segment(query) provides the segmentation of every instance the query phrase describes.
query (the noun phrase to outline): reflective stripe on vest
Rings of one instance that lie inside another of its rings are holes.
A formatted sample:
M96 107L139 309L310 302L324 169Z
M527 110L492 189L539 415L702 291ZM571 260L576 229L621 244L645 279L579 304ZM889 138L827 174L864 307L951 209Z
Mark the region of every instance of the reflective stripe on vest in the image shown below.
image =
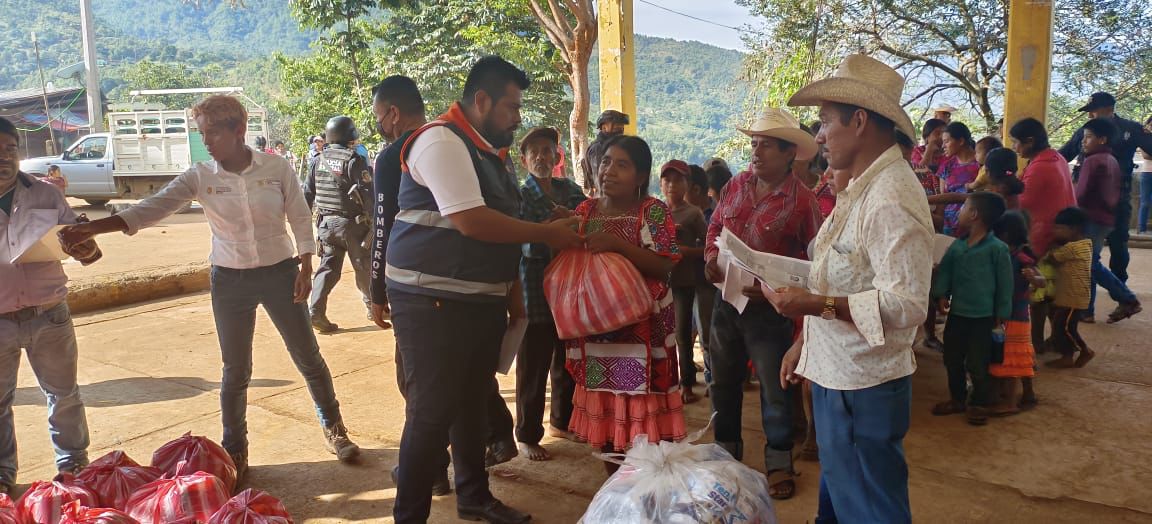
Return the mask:
M462 280L415 271L397 268L389 264L385 264L385 275L391 282L414 287L435 289L463 295L487 295L504 299L511 290L513 282L485 283Z
M427 210L409 209L407 210L401 210L396 216L395 220L411 224L456 230L454 224L448 219L444 217L437 211Z

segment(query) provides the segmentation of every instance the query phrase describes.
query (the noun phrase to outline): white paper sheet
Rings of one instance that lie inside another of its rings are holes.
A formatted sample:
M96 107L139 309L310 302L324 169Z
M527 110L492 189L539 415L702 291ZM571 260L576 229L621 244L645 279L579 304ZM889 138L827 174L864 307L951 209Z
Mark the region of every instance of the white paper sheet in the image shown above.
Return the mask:
M956 238L942 234L936 234L934 241L933 256L933 264L937 265L941 262L951 245L955 242Z
M724 230L721 236L726 237L724 242L733 264L760 281L762 285L773 291L781 287L797 287L806 288L811 265L809 261L786 257L754 250L728 231Z
M525 318L518 318L509 322L507 329L502 342L497 371L501 374L508 375L513 363L520 348L523 344L528 326L528 320Z
M9 263L16 264L60 261L70 258L63 250L59 240L57 234L65 225L56 225L51 227L36 241L16 252L16 256Z
M743 313L749 302L749 298L743 294L743 288L747 286L752 286L755 282L755 277L751 274L744 271L733 262L729 261L725 268L725 278L721 288L721 295L724 300L733 306L739 313Z

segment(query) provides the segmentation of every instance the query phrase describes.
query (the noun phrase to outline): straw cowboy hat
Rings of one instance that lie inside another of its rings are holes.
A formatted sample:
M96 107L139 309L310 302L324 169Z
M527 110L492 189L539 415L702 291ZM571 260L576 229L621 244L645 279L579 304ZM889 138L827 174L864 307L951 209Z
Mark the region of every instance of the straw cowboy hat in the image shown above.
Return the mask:
M900 100L906 80L896 71L882 62L865 55L854 54L846 57L832 76L809 84L794 94L788 102L788 106L815 106L825 102L831 102L852 105L872 111L893 121L896 125L896 129L910 138L917 136L911 120L901 105Z
M942 104L933 109L933 112L939 112L954 113L958 111L958 109L948 104Z
M749 136L764 136L778 139L797 145L797 151L796 158L800 160L808 160L814 157L818 151L818 146L812 135L802 129L797 119L786 110L778 108L769 108L757 118L748 129L738 128L739 131Z

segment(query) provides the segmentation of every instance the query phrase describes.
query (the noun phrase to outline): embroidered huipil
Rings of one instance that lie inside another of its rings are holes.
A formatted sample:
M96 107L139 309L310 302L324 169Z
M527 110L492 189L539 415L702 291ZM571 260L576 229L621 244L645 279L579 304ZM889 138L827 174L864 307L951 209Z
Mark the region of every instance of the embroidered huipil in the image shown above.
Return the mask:
M808 288L815 294L847 298L854 321L830 320L809 316L804 321L805 342L797 373L826 388L857 391L912 374L916 367L912 346L916 329L925 320L931 281L933 229L925 192L897 146L884 153L843 191L838 194L836 207L816 236Z

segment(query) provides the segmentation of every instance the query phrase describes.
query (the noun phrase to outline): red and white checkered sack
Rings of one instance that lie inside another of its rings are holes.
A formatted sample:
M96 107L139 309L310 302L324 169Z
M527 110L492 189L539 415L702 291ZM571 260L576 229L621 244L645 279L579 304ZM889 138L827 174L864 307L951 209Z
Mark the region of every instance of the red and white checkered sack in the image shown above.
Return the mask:
M63 510L63 515L58 524L141 524L137 520L125 513L114 509L106 508L91 508L85 507L78 501L74 501L65 506Z
M251 489L247 489L230 500L208 520L206 524L293 524L291 517L280 500L264 492Z
M25 524L58 524L63 514L63 508L66 504L77 501L86 506L93 507L98 505L96 495L72 476L67 474L60 474L52 481L37 481L26 491L17 504L19 515Z
M544 292L553 314L559 338L570 339L611 332L647 319L653 314L655 303L650 291L638 269L622 255L608 252L593 253L585 249L570 249L561 252L547 268L544 280Z
M125 511L129 497L142 486L160 479L163 473L160 469L147 466L141 466L121 451L113 451L89 465L77 475L77 479L96 494L100 506Z
M143 486L132 495L127 504L127 512L142 524L173 524L179 522L205 522L225 504L229 499L222 481L209 473L197 472L191 475L161 479Z
M0 524L22 524L17 508L11 499L7 494L0 493Z
M151 465L159 469L166 475L174 477L188 475L201 471L214 475L223 482L226 493L230 493L234 490L236 482L236 466L227 452L220 445L205 437L187 434L162 446L154 452Z

